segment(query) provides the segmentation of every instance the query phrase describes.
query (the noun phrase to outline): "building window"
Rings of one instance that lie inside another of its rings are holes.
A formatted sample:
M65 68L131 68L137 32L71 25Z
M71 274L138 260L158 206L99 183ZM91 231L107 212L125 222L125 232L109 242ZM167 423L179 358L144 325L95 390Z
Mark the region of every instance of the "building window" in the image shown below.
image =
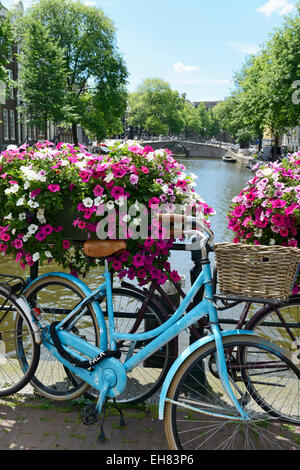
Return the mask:
M9 114L10 126L10 136L11 140L15 140L15 114L14 110L10 110Z
M9 132L8 117L8 113L7 109L3 109L3 136L4 140L9 140Z
M14 92L13 85L9 84L8 83L7 94L7 98L13 99L14 97ZM8 77L9 81L12 80L13 80L13 74L11 70L9 70L8 73Z

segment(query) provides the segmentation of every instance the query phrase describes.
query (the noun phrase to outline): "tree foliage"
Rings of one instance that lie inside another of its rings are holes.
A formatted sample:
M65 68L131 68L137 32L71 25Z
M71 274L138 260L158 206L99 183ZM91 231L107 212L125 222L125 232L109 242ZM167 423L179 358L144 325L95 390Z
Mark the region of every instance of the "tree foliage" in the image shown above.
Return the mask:
M9 54L12 44L12 32L11 23L9 17L2 16L0 10L0 81L8 81L8 75L6 67L10 61Z
M295 103L292 98L295 91L294 83L299 80L300 66L300 2L298 2L296 14L286 17L282 27L276 29L269 40L261 49L257 55L249 57L243 67L235 76L235 88L231 95L216 110L222 126L236 137L247 134L250 139L261 139L266 131L274 137L276 148L280 136L290 129L299 124L300 112L300 105Z
M47 140L47 121L50 119L58 123L63 117L64 90L66 86L67 74L65 67L63 52L53 40L51 40L48 30L38 22L35 23L29 23L23 36L22 51L18 58L21 66L19 72L19 88L22 101L21 110L25 111L30 120L31 124L37 125L40 129L44 129Z
M28 9L19 23L22 42L26 36L26 30L34 24L38 24L47 31L51 43L57 45L63 55L63 67L59 70L64 76L65 84L63 90L64 98L62 103L63 121L72 125L74 142L77 143L77 125L81 125L96 137L101 137L106 134L105 120L100 117L110 115L114 118L112 122L118 123L125 111L124 88L128 74L126 66L116 46L115 29L110 19L106 17L101 9L84 5L80 1L66 0L40 0ZM47 47L41 53L46 61L47 55ZM95 112L100 113L99 126L95 117ZM91 114L91 105L96 106ZM120 92L120 98L115 96Z

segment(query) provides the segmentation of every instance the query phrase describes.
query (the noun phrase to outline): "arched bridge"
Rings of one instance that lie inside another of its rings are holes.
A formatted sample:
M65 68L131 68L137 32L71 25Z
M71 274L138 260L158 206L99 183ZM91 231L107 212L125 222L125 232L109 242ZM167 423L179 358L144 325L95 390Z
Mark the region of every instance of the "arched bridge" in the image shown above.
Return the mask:
M223 147L218 144L208 144L193 142L184 141L168 140L164 141L160 140L161 141L144 141L143 144L144 146L149 145L155 150L163 148L167 148L175 155L181 155L186 157L197 158L221 158L230 151L227 147Z

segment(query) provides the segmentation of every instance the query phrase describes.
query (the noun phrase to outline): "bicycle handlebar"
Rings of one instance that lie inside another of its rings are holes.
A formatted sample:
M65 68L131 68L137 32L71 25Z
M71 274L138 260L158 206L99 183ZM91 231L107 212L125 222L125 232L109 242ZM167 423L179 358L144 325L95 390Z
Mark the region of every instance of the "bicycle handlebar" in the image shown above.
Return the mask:
M212 248L214 241L214 234L212 230L206 225L204 219L194 216L190 216L182 214L168 214L158 214L158 220L163 224L169 223L175 225L180 226L184 235L194 235L203 242L202 248L208 244ZM196 228L191 227L194 222ZM205 237L204 232L206 235Z

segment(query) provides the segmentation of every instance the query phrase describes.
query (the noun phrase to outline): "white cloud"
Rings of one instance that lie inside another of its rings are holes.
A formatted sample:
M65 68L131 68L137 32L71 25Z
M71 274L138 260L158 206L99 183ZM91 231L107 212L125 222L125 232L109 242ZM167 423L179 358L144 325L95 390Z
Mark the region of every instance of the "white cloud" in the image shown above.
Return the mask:
M284 15L290 13L293 9L295 6L295 4L291 3L287 0L270 0L255 11L259 13L261 13L269 17L270 16L275 12L276 12L280 15Z
M172 68L174 72L181 73L197 71L199 70L199 67L195 66L187 65L182 64L181 62L178 62L174 64Z
M84 5L92 7L95 7L96 6L96 2L92 0L85 0L84 3Z
M245 54L252 54L256 55L259 50L259 46L258 45L245 42L232 42L227 45L232 49L240 53Z

